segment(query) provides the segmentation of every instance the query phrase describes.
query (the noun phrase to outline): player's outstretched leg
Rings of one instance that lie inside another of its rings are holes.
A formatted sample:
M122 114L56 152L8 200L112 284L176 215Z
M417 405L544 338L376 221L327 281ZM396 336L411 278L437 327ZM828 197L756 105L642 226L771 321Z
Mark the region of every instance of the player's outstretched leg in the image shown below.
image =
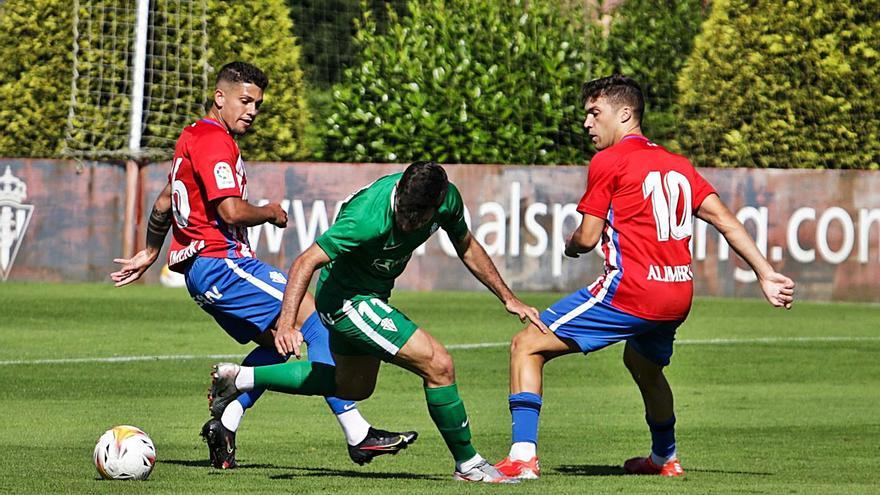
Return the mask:
M503 475L490 463L478 454L471 441L470 421L454 380L454 367L452 359L445 348L425 330L417 329L395 356L394 363L415 372L423 378L427 405L431 417L438 429L455 461L454 480L499 483L514 483L518 481Z
M330 396L324 399L336 417L346 438L348 454L352 461L359 465L371 462L374 457L385 454L395 454L406 448L416 440L419 435L414 431L394 432L375 428L362 416L357 407L357 402ZM301 330L308 349L308 357L310 361L334 366L335 362L329 348L329 332L322 323L317 312L313 312L302 325Z

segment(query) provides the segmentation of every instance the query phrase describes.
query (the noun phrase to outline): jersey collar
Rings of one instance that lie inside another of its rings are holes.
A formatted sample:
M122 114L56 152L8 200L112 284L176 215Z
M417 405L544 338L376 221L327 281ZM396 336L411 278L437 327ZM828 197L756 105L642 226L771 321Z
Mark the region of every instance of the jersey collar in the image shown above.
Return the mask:
M199 120L201 122L209 124L215 125L224 129L227 133L228 135L228 129L222 124L213 119L207 118L203 118Z
M643 135L635 134L628 134L623 137L620 142L622 142L629 139L637 139L645 141L648 141L649 139Z

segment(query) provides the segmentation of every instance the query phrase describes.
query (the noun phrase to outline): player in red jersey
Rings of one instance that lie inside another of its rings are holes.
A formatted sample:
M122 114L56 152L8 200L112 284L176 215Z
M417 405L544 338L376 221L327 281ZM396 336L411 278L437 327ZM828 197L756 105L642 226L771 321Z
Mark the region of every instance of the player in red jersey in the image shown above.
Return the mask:
M599 152L590 160L587 187L577 209L584 217L566 244L565 255L575 258L594 249L600 242L605 261L605 272L588 287L567 296L542 313L541 318L552 332L544 333L532 324L513 337L510 353L510 403L513 442L508 457L495 466L510 477L537 478L540 470L536 450L544 365L553 358L577 352L586 354L626 340L623 361L641 391L652 440L651 454L626 461L623 468L630 474L684 475L675 448L673 395L662 369L669 364L675 332L690 310L693 291L690 246L694 215L716 227L730 245L755 271L765 297L775 307L791 308L795 282L773 270L742 225L685 157L673 153L643 137L640 126L645 103L638 83L624 76L617 75L587 82L581 91L586 112L584 126Z
M191 298L240 344L258 344L242 362L250 366L283 363L289 356L277 353L274 345L275 327L287 281L283 271L254 258L247 236L247 227L268 223L282 227L287 225L287 214L277 202L258 207L248 202L246 172L235 138L245 134L253 124L263 100L263 92L268 84L268 77L255 66L241 62L232 62L219 70L212 106L207 116L183 130L177 142L168 183L155 202L150 216L145 249L129 259L116 259L123 266L110 276L119 287L134 282L156 261L170 227L173 237L168 256L170 269L184 274ZM368 463L374 456L397 453L418 438L416 432L390 432L373 428L361 415L355 402L327 396L326 401L345 433L350 459L359 464ZM212 419L203 426L202 435L208 443L212 466L223 469L235 468L235 435L246 409L251 408L264 390L258 389L237 395L229 404L211 404ZM329 334L314 311L314 299L308 294L296 318L309 350L309 360L326 364L334 364L329 348Z

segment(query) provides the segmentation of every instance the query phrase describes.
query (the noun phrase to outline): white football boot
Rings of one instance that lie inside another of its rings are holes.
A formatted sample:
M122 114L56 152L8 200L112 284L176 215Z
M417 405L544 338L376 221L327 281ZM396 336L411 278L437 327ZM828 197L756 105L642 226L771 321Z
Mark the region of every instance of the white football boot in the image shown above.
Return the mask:
M454 480L477 482L498 483L519 483L519 479L508 477L503 474L490 463L484 460L467 471L461 472L456 469L453 475Z

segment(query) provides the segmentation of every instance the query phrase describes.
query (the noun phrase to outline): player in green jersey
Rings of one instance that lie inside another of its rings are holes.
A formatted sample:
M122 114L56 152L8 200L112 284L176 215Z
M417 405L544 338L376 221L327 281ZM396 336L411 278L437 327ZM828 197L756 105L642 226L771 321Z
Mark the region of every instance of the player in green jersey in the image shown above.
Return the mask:
M323 267L317 286L316 306L321 318L330 331L330 345L336 367L309 362L297 362L253 368L224 363L216 365L212 374L211 400L222 403L255 386L288 393L308 395L332 395L359 401L370 396L375 388L380 361L390 362L422 377L429 411L455 460L454 478L467 481L512 482L478 454L472 444L468 417L457 389L452 358L442 344L387 302L396 278L402 273L414 250L440 228L448 233L460 258L470 271L503 302L507 311L547 331L536 308L527 306L511 292L483 248L470 233L464 219L464 205L457 188L448 181L445 169L433 162L415 162L402 173L386 176L352 195L343 205L333 226L295 260L290 269L275 341L279 353L300 356L303 337L294 320L314 272Z

